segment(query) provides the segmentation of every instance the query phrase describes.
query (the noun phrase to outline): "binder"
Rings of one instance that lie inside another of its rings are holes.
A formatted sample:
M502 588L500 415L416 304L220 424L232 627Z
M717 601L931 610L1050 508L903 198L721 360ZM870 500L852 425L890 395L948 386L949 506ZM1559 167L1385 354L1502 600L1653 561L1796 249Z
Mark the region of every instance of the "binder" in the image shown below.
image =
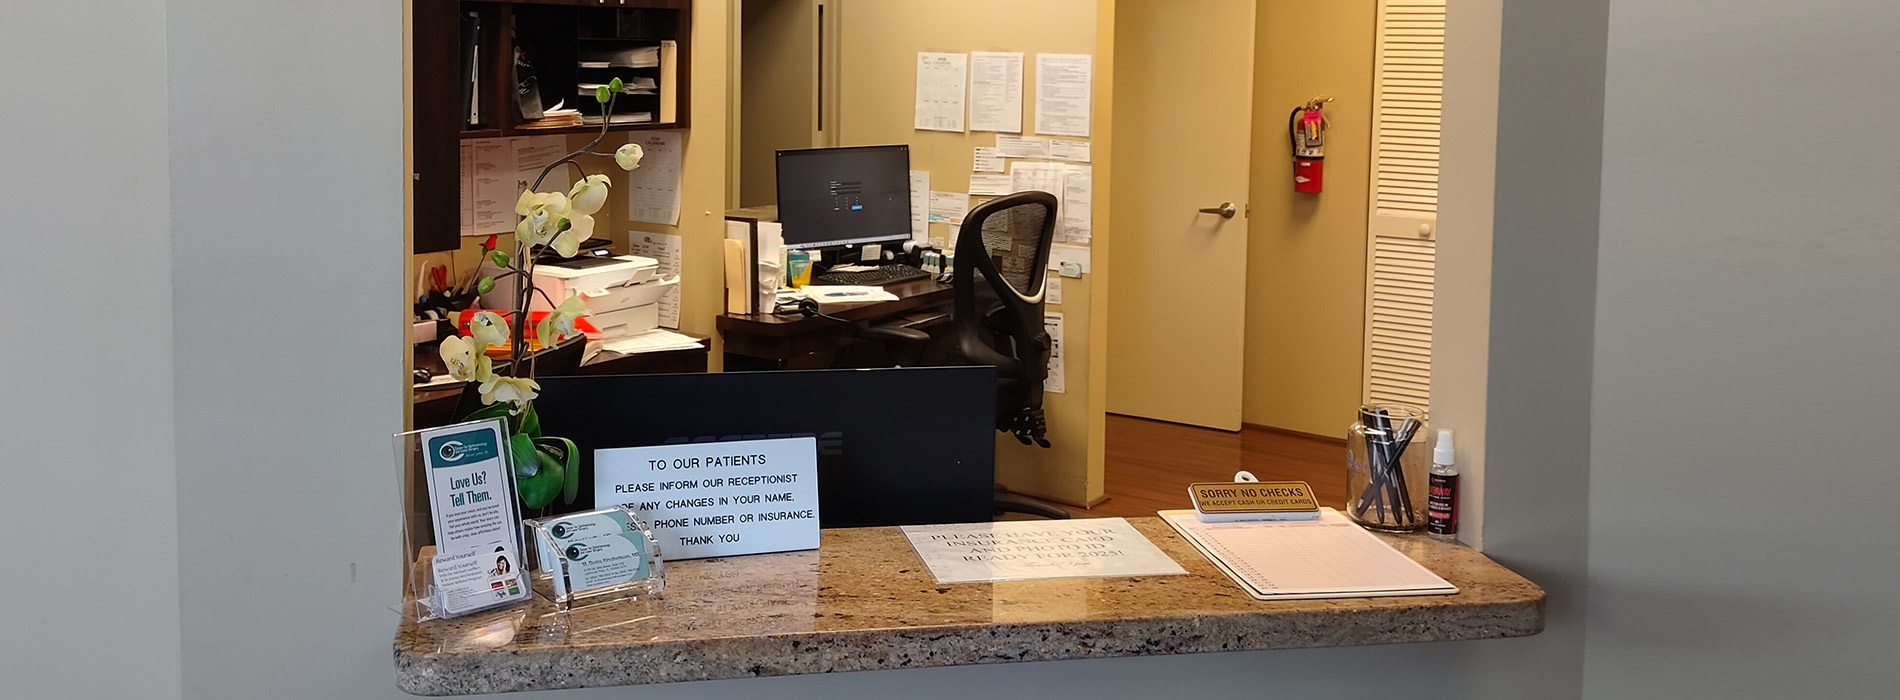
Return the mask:
M732 313L769 313L780 282L780 263L778 258L783 248L782 228L776 221L777 206L768 206L727 211L726 231L728 256L727 267L728 311Z
M466 117L466 126L471 128L480 124L479 95L479 49L481 34L480 14L473 12L461 14L460 29L460 48L463 112Z
M669 124L677 122L677 73L678 67L677 44L676 40L662 40L659 49L659 69L658 86L660 107L657 122Z

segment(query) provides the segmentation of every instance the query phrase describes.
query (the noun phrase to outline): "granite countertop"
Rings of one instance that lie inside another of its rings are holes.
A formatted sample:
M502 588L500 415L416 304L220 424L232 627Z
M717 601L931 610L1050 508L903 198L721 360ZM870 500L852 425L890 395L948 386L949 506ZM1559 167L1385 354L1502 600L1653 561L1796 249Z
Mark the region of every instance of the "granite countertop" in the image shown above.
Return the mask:
M1189 573L1185 576L1061 579L980 584L937 585L896 527L824 530L820 550L667 563L667 590L660 601L613 603L561 614L543 599L510 610L418 624L405 619L396 634L394 655L398 685L413 695L452 695L958 665L1247 650L1344 646L1529 636L1544 628L1544 591L1468 547L1415 535L1379 536L1461 589L1457 595L1257 602L1157 517L1128 519Z

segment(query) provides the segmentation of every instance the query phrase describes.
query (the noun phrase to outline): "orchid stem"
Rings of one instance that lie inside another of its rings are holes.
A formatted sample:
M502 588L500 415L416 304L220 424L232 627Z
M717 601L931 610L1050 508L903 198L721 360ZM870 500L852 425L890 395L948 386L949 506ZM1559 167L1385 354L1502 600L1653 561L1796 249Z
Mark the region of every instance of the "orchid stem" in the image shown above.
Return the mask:
M531 297L532 290L538 290L533 284L532 272L536 261L529 254L532 248L517 240L517 256L514 261L523 276L517 290L516 308L521 312L517 315L511 346L512 351L511 374L518 378L533 378L534 356L525 356L526 344L527 310ZM580 155L592 153L592 149L602 141L608 133L614 104L619 96L615 92L603 106L601 129L594 139L580 149L565 156L546 166L536 178L528 191L537 191L551 171L565 163L571 164L586 177L586 171L572 162Z

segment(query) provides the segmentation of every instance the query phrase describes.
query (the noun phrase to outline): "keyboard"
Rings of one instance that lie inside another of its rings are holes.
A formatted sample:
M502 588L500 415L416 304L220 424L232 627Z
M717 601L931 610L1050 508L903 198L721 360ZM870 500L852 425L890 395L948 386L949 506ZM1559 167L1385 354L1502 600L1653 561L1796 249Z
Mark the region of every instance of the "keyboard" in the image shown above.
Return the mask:
M882 286L928 278L932 276L929 272L913 266L902 264L889 264L871 270L859 272L836 272L815 276L812 284L828 285Z

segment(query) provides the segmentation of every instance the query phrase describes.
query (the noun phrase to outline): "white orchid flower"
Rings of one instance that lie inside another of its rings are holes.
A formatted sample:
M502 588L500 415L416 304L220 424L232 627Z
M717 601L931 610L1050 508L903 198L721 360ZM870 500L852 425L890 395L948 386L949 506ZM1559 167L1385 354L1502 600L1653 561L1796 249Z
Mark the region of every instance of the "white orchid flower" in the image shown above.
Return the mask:
M517 238L529 245L545 245L560 233L559 222L571 215L571 203L564 193L538 193L525 190L517 200L516 212L522 219L516 229Z
M526 403L533 400L538 394L539 386L535 381L525 378L491 376L480 385L481 398L486 405L504 401L512 403L517 411Z
M549 244L555 253L564 258L573 257L578 253L580 243L592 236L595 226L595 221L593 216L576 214L569 219L570 228L555 235Z
M459 381L468 382L483 382L493 376L492 367L492 359L480 352L470 340L461 336L450 336L442 341L439 348L439 353L451 377Z
M492 311L479 311L470 321L470 336L478 347L484 349L491 346L499 347L508 346L510 336L507 323L504 317Z
M596 174L587 176L573 186L567 195L570 209L570 218L595 214L605 203L611 182L606 174Z
M559 305L538 324L537 329L538 338L543 348L550 348L564 340L581 334L576 325L579 318L592 314L580 296L572 296Z
M630 171L638 167L644 155L642 146L634 143L629 143L619 147L614 154L615 163L623 170Z

